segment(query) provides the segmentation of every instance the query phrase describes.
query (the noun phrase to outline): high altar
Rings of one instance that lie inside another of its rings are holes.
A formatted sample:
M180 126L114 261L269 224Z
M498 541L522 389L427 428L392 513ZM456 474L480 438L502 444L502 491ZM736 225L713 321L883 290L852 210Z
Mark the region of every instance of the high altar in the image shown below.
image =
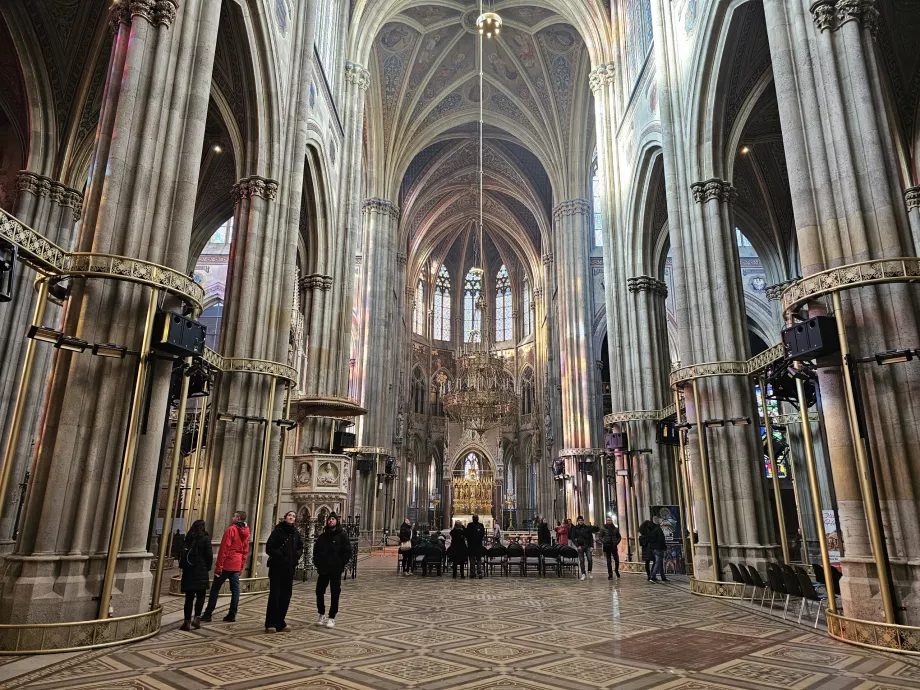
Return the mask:
M475 472L465 478L454 479L453 485L452 504L454 508L454 521L459 520L465 524L471 522L473 515L477 515L487 530L492 529L492 506L494 485L491 477L478 477Z

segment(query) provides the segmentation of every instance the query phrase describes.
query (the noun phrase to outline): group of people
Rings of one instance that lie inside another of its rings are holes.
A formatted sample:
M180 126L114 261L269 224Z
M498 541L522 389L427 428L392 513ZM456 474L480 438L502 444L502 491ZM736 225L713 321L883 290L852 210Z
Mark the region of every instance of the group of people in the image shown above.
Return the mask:
M660 518L656 516L651 520L647 520L638 527L639 541L648 581L654 583L659 581L668 582L663 569L663 562L667 548L666 538L660 523Z
M222 620L229 623L236 622L240 592L240 576L249 554L250 527L246 524L246 511L236 511L222 538L215 563L210 537L204 520L195 520L185 537L183 547L179 555L179 566L181 570L181 590L185 595L184 618L181 630L199 629L202 622L211 622L221 588L225 582L229 582L231 597L228 613ZM265 618L265 632L287 632L291 630L286 618L292 595L294 576L303 554L304 545L300 532L295 525L296 513L289 511L273 530L266 543L269 589ZM316 596L318 616L317 625L333 628L338 610L342 575L352 556L351 541L339 524L336 513L330 513L323 531L314 543L313 562L318 574ZM214 574L206 609L204 603L213 563ZM331 604L327 616L325 604L325 591L331 589Z

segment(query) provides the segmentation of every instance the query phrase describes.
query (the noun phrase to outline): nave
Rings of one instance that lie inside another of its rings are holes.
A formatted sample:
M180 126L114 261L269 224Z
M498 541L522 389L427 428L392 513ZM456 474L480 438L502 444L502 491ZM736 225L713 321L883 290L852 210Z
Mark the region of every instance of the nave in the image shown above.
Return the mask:
M289 621L291 633L264 633L265 595L244 596L236 624L207 623L198 631L180 632L182 598L166 596L163 632L140 643L68 656L49 664L47 657L8 659L0 669L0 689L149 690L224 688L228 690L401 690L405 688L472 690L591 690L595 688L689 690L741 688L805 690L820 689L894 690L919 687L920 663L908 657L896 657L839 643L807 627L762 613L758 606L690 596L686 578L671 575L671 585L651 585L640 575L625 573L617 583L597 571L595 579L496 577L462 581L444 577L398 576L394 556L366 556L360 559L357 578L344 583L338 624L333 630L315 627L314 579L295 586Z

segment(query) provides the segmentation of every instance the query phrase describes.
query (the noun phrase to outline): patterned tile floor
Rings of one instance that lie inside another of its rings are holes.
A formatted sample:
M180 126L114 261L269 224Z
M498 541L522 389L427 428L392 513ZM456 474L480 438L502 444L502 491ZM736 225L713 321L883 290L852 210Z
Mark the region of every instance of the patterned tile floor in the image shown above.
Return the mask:
M641 576L627 575L616 585L603 576L583 582L572 579L498 578L469 581L396 576L391 558L367 558L356 580L343 587L343 607L334 630L314 627L313 582L297 586L289 620L294 630L287 634L265 634L263 628L265 595L245 598L236 624L213 623L196 632L179 632L177 623L166 625L158 636L134 645L82 654L1 682L0 688L147 690L218 688L229 690L401 690L405 688L476 690L584 690L593 688L695 690L738 688L796 690L826 689L891 690L920 687L920 662L840 644L804 626L795 626L742 606L691 596L684 585L649 585ZM176 598L166 604L175 609Z

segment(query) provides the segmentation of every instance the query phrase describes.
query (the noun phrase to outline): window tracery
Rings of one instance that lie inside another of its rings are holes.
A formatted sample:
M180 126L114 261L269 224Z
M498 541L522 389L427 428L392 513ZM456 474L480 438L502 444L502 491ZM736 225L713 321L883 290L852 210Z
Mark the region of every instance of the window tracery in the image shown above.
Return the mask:
M436 279L434 294L434 324L433 335L434 339L447 341L451 340L451 278L446 266L442 266Z
M482 274L471 269L465 278L463 298L464 310L464 342L481 342L482 315L480 310L476 308L476 303L482 292Z
M513 336L512 311L512 298L510 277L506 268L503 264L496 275L496 305L495 309L496 329L496 342L511 340Z

